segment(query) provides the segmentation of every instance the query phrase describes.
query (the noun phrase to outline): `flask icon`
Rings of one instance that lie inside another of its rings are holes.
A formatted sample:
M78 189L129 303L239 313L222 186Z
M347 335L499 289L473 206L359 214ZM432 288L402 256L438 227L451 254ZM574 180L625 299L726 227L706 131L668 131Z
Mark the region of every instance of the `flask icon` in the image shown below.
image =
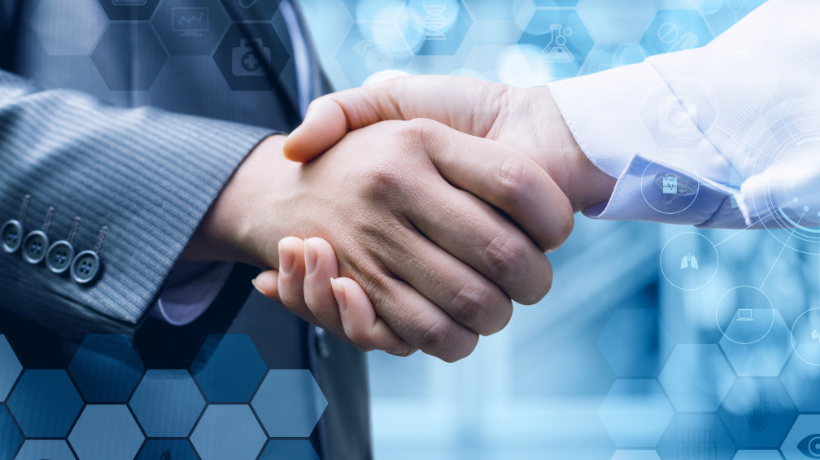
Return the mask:
M550 26L551 32L551 40L541 53L539 59L546 62L557 62L566 63L573 62L574 56L566 46L567 38L573 33L570 28L563 29L561 24L554 24Z
M423 24L426 30L422 41L435 40L439 40L446 41L446 35L440 31L446 26L447 22L443 15L446 7L446 3L440 4L431 4L423 3L423 8L426 14L423 20Z

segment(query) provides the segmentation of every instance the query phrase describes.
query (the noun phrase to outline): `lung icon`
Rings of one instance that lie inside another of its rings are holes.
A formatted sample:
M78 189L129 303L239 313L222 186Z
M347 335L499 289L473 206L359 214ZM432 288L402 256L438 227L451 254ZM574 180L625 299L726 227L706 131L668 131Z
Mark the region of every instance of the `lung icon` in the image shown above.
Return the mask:
M681 270L688 268L691 268L697 270L698 266L697 258L689 253L682 258L681 265Z

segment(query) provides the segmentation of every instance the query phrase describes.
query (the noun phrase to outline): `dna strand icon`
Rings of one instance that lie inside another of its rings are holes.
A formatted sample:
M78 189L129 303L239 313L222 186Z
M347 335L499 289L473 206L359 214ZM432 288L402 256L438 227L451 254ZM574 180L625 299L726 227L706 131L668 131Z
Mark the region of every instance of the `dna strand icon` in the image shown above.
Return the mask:
M430 5L423 3L423 8L426 14L423 20L423 25L427 30L423 37L423 41L436 40L446 41L446 35L440 31L446 26L446 20L443 15L443 13L446 7L446 3L438 5L434 4Z

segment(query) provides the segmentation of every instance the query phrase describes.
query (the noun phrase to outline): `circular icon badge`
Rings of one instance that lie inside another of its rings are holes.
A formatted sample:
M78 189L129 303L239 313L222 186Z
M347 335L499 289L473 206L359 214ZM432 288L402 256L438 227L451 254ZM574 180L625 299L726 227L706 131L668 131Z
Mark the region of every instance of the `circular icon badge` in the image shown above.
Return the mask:
M642 195L647 204L656 211L665 214L676 214L684 211L692 205L697 197L699 190L699 178L695 168L687 161L677 156L664 156L647 165L642 175L641 186Z
M750 286L739 286L730 290L721 297L716 310L716 318L718 326L725 337L731 341L740 344L751 344L762 340L770 331L774 323L774 307L768 296L758 288Z
M718 110L718 101L713 92L698 82L692 81L682 81L672 85L661 97L659 103L659 116L660 120L659 129L661 133L670 134L682 139L699 139L713 128L717 120Z
M668 282L681 290L697 290L707 285L716 275L719 263L718 253L713 243L703 235L693 232L687 232L676 235L665 244L661 252L661 271Z
M805 362L814 366L820 366L820 308L813 308L803 313L796 319L791 331L792 338L791 342L797 356Z

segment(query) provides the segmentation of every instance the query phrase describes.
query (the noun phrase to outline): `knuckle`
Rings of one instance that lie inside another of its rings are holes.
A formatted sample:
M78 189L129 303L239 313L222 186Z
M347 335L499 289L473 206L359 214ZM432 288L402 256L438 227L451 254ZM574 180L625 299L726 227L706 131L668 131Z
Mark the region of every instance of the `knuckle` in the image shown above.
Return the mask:
M498 198L504 203L511 204L519 202L524 194L531 172L525 163L516 158L510 157L506 157L496 170L496 176L497 192Z
M448 318L440 318L427 328L421 338L421 342L419 348L428 353L436 355L440 353L445 352L448 347L449 339L453 331L454 323Z
M407 190L410 180L409 176L403 171L399 164L389 162L381 161L371 165L367 170L361 171L365 185L364 189L367 196L374 200L382 200L393 197Z
M502 234L493 238L487 246L484 252L483 258L493 276L505 276L511 273L517 272L520 265L524 260L526 256L526 251L522 243L515 238Z
M488 288L472 283L468 283L461 288L455 295L450 303L452 314L458 322L472 328L478 326L483 323L488 314L488 310L493 307L493 296Z

